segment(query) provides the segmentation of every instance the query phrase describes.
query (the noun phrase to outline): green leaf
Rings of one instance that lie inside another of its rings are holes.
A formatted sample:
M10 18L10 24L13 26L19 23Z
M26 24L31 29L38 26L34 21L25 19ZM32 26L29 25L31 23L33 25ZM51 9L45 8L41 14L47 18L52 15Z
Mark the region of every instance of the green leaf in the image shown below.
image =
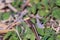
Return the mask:
M5 13L2 15L3 19L4 20L8 19L10 15L9 13Z
M60 35L57 35L56 40L60 40Z
M12 6L16 8L18 10L20 10L20 6L21 6L23 2L20 0L14 0L16 1L12 2Z
M52 36L47 40L54 40L54 37Z
M42 0L41 2L42 6L43 4L45 8L48 9L49 8L48 4L48 0Z
M54 8L52 12L53 17L58 18L56 19L60 19L60 8Z
M40 2L40 0L34 0L34 4L35 2L36 4Z
M49 2L49 7L52 8L55 4L55 0L51 0L47 1Z
M36 11L36 6L35 5L31 7L31 11L34 15Z
M32 34L28 34L23 38L26 39L35 40L35 38L34 34L30 33Z
M45 30L37 27L36 27L39 35L44 36L45 35L44 31Z
M30 3L33 4L33 3L37 4L41 1L39 0L30 0Z
M41 20L43 21L41 21L44 25L48 20L46 18L42 18Z
M12 37L11 36L9 40L19 40L17 37L13 36Z
M30 20L33 21L31 22L35 23L35 19L34 18Z
M43 17L48 16L46 15L50 12L47 10L40 10L39 9L38 14Z
M4 36L4 40L8 38L10 35L11 37L12 32L9 32Z
M15 26L17 27L16 29L20 34L22 30L20 24L19 26Z
M41 2L37 4L36 5L38 10L39 8L39 10L44 8L41 3Z
M48 40L48 39L50 36L49 35L45 35L42 39L43 40Z
M28 25L24 24L25 28L24 37L23 35L23 40L29 40L27 39L34 40L35 40L35 36L31 29L30 29Z
M56 5L60 6L60 0L56 0Z

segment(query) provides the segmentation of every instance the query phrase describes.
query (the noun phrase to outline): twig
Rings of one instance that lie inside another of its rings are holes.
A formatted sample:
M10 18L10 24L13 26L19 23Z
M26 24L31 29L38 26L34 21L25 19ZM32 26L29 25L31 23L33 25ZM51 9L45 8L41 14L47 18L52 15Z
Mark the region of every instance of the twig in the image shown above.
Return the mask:
M14 31L16 29L8 29L4 30L0 30L0 34L2 34L6 33L10 31Z
M27 20L26 19L26 23L30 26L31 29L34 33L37 40L41 40L40 39L38 35L38 33L34 25L30 20L31 19Z
M18 30L17 26L15 31L18 36L20 40L22 40L19 34Z
M27 0L26 3L21 6L21 7L23 11L25 7L29 4L30 0Z
M17 12L19 11L10 4L6 4L12 11Z
M15 27L15 26L20 24L20 22L13 22L12 24L7 27L5 28L7 29L11 29L9 28ZM25 18L24 21L28 20L29 18L30 20L29 16L28 18Z

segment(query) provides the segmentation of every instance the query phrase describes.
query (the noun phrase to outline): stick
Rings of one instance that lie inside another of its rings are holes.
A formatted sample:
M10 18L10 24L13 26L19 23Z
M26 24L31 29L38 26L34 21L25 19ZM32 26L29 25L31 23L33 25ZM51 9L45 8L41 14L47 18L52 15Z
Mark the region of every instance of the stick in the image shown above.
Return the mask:
M34 25L30 20L30 19L25 22L30 26L31 29L34 33L37 40L41 40L40 39L38 35L38 33Z
M0 27L3 27L3 29L2 30L0 30L0 34L2 34L2 33L7 33L8 31L14 31L14 29L6 29L6 28L12 28L15 27L15 25L19 25L20 24L20 22L17 22L16 23L14 22L10 25L10 27L8 27L8 25L5 25L5 24L0 24ZM29 19L31 19L29 17L25 19L24 19L25 21ZM5 30L4 30L5 29Z
M6 33L10 31L14 31L16 29L8 29L4 30L0 30L0 34L2 34Z
M30 0L27 0L26 3L21 6L21 7L23 11L25 7L29 4Z
M12 11L17 12L19 11L10 4L7 4L7 5Z

